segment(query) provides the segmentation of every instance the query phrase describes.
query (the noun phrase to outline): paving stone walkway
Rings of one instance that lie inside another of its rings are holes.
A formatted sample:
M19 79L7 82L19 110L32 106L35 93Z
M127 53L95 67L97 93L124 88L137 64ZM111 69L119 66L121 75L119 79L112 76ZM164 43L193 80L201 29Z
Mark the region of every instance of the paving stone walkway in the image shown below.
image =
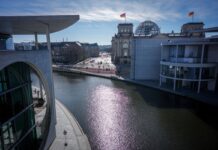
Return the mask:
M91 150L91 148L88 140L86 135L83 132L80 126L72 114L68 111L66 107L57 100L56 101L56 116L57 120L56 129L56 137L53 143L50 148L50 150ZM67 135L64 135L64 131L65 133Z

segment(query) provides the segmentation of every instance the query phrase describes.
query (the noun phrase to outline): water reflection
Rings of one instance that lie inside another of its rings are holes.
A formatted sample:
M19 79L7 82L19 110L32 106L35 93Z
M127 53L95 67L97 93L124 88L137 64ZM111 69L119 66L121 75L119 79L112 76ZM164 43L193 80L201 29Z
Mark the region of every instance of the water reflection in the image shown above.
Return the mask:
M123 110L129 102L128 95L125 95L125 91L121 89L117 88L112 88L101 84L96 87L95 87L91 93L89 104L90 104L89 109L90 107L89 111L90 117L89 115L88 121L93 128L93 133L96 134L94 139L93 140L98 143L98 148L105 149L120 149L119 146L123 140L128 142L129 138L125 140L126 136L127 135L121 135L124 137L120 138L120 136L121 130L125 128L124 121L128 118L127 114L124 113L122 118L119 117L120 113L125 112L125 110Z
M218 116L217 111L214 107L212 112L208 112L213 108L193 101L192 100L170 95L165 93L152 90L144 87L131 85L126 83L93 77L64 74L59 74L55 73L54 76L56 97L62 101L76 117L89 139L92 149L97 150L126 150L145 149L154 150L159 149L164 150L173 149L190 150L218 149L218 131L216 125ZM206 120L202 118L207 118L207 122Z

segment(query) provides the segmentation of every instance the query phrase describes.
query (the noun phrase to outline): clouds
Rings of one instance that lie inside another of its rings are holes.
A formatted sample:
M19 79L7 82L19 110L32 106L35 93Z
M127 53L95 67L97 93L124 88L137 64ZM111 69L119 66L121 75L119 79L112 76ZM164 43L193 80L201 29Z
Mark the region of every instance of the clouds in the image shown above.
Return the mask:
M188 11L192 10L196 11L199 18L205 18L211 14L211 11L216 11L218 7L216 0L212 0L209 4L213 4L210 6L208 6L208 2L204 0L149 0L100 0L39 0L31 1L27 0L16 0L12 2L5 0L1 0L0 15L38 15L51 14L49 15L58 14L79 14L82 21L86 21L90 22L95 21L105 21L103 22L122 20L119 16L121 13L126 12L128 21L142 21L146 19L156 21L177 20L187 15Z
M167 1L168 3L164 0L157 2L149 0L145 1L145 0L138 1L124 0L100 0L102 1L96 0L87 0L83 1L79 0L54 0L50 1L40 0L36 0L32 2L26 0L21 1L16 1L9 5L10 2L6 1L0 2L4 5L1 6L1 14L4 13L7 15L14 15L16 14L21 15L52 14L79 14L81 17L81 21L107 21L122 20L119 16L121 13L126 12L128 21L141 21L145 19L151 19L155 21L159 20L163 20L168 18L177 19L181 15L173 9L169 9L170 6L166 5L167 4L171 5L170 0ZM13 11L9 11L10 8Z
M169 18L175 19L180 17L180 14L178 13L173 9L168 9L167 7L163 7L163 3L151 1L134 1L120 0L108 1L102 0L104 1L92 0L88 0L86 4L90 6L88 7L80 7L76 8L76 9L79 15L80 14L82 22L83 21L109 21L122 20L119 15L124 12L127 14L127 19L130 21L142 21L146 19L151 19L155 21L162 20ZM79 0L78 3L80 3Z

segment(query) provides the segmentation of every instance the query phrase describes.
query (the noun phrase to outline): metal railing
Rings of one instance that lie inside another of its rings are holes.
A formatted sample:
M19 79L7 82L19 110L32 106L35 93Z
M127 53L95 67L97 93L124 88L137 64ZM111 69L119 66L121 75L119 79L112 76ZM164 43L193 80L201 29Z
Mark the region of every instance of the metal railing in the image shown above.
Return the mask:
M22 115L29 110L30 110L31 107L32 109L34 104L32 103L14 116L10 118L10 119L5 122L1 124L0 125L0 129L1 145L0 150L2 150L11 149L15 147L24 140L27 135L28 137L28 135L36 126L36 124L34 123L27 132L23 135L22 136L21 138L17 139L16 143L15 140L12 142L10 140L11 140L10 133L8 133L8 137L5 138L9 138L9 140L11 145L7 148L7 146L5 149L4 140L5 142L4 136L3 134L8 131L5 131L9 129L8 125L11 126L13 125L11 123L21 116ZM17 138L16 132L15 134L15 138ZM5 130L2 128L6 127L6 130Z

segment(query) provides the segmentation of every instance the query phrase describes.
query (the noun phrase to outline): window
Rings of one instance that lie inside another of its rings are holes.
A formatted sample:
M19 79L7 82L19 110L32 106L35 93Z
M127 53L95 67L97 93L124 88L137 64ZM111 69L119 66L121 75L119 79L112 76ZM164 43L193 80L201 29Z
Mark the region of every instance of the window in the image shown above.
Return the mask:
M22 149L22 146L23 140L28 140L28 143L32 143L33 144L36 140L35 118L34 114L32 94L30 76L30 68L23 63L18 63L11 65L0 71L0 150L11 149L11 148ZM28 148L24 144L23 147ZM27 138L28 135L28 139Z

